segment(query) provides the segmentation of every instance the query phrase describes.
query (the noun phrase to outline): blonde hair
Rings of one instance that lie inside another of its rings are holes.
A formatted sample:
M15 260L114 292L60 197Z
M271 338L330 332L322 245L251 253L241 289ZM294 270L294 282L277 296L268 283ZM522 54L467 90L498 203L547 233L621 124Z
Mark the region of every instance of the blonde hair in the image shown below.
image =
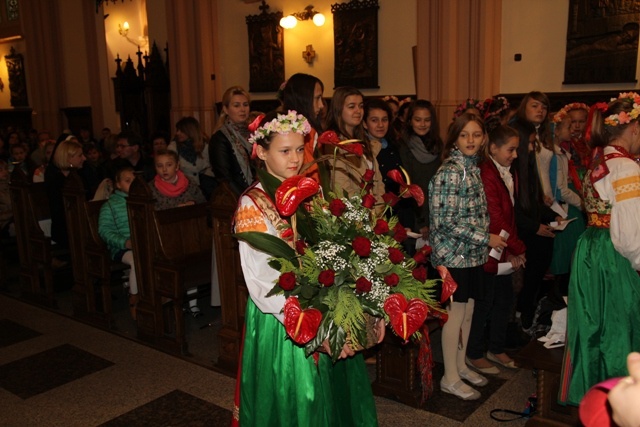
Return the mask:
M78 152L82 153L83 149L82 145L75 139L69 139L61 142L55 150L53 156L53 162L55 166L62 170L68 170L73 167L70 163L69 158L77 154Z
M245 89L240 86L232 86L225 91L222 98L222 106L228 108L232 97L236 95L241 95L246 97L250 104L251 100L249 93ZM214 133L221 128L225 123L227 116L223 108L220 115L218 122L214 131Z

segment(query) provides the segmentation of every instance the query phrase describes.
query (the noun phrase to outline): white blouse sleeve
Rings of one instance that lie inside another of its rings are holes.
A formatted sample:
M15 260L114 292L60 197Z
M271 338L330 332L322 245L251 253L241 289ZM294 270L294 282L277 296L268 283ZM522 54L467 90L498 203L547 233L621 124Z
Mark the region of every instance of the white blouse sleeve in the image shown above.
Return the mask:
M595 183L595 188L603 199L608 201L612 204L610 233L613 245L618 252L630 261L634 269L640 270L640 168L634 161L624 158L617 158L607 162L610 172L606 177Z
M284 318L281 312L286 298L282 295L266 296L271 290L281 274L269 266L268 262L271 256L256 249L244 241L239 241L239 249L242 269L244 277L250 296L255 304L263 313L272 314L282 323ZM278 235L275 229L249 197L243 196L236 218L236 232L249 231L257 231L266 232L273 235Z
M553 153L552 151L543 146L542 146L538 152L536 152L536 159L538 167L538 173L544 195L553 198L553 196L550 181L550 164Z
M568 187L568 179L569 169L567 156L561 153L556 153L557 157L557 185L560 190L563 200L568 203L582 210L582 200L579 195Z

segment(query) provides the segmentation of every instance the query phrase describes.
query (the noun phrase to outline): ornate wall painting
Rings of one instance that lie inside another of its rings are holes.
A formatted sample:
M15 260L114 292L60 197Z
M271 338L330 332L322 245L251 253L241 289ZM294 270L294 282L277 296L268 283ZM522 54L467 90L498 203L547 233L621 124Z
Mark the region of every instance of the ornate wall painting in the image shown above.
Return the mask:
M640 0L570 0L569 19L567 37L564 84L609 83L636 82L636 71L640 15Z
M359 88L378 88L378 13L379 7L378 0L352 0L347 3L337 3L331 5L334 23L334 36L335 58L334 81L335 86L353 86Z
M24 55L16 53L15 49L12 47L9 55L5 55L5 61L7 65L9 81L10 97L10 103L12 107L28 107L28 101L23 56Z
M248 29L250 77L249 92L276 92L284 80L284 44L283 29L279 24L283 12L268 13L269 6L263 0L260 7L261 13L257 15L250 15L246 17L246 21Z

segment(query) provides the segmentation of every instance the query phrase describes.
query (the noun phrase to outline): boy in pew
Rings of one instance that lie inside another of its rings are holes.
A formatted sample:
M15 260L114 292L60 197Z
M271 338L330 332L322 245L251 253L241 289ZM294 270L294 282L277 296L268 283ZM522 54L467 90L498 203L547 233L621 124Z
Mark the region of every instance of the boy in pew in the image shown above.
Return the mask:
M162 210L179 207L197 204L207 202L198 184L191 180L180 171L178 154L174 151L170 150L159 150L155 155L154 159L156 172L154 180L149 183L153 196L156 200L155 207L156 210ZM194 298L189 301L189 312L193 317L197 317L202 314L197 304L197 298ZM192 288L187 291L187 295L192 295L197 293L197 288Z
M98 232L106 244L114 260L124 263L130 266L129 277L129 306L132 318L136 321L136 308L139 298L135 270L134 259L132 251L131 235L128 216L126 199L128 196L130 186L134 179L134 169L128 165L116 171L115 182L116 190L104 204L101 208L98 223L99 227Z

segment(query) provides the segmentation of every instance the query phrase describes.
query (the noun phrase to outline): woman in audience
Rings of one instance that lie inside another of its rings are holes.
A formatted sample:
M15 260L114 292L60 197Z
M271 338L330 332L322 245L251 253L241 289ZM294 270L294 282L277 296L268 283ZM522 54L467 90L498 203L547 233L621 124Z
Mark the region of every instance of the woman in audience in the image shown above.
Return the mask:
M431 225L430 240L432 248L432 265L446 267L458 286L447 307L448 319L442 330L442 347L445 372L440 382L441 390L464 400L477 400L481 394L461 380L464 379L476 386L485 386L488 382L486 378L468 368L465 360L474 306L474 299L482 279L482 266L487 261L488 247L501 249L508 245L501 236L489 232L489 218L483 185L477 163L478 153L485 141L484 124L476 114L464 113L450 125L442 156L443 163L429 184L430 221Z
M325 130L333 130L341 140L357 139L362 143L365 154L361 157L347 155L344 159L339 157L334 169L333 163L330 163L332 177L339 192L344 190L350 196L361 193L360 183L367 170L374 171L372 194L375 198L378 207L382 209L383 205L382 195L384 194L384 185L376 157L381 147L380 143L372 144L366 136L363 124L364 109L363 96L358 89L351 87L340 87L335 90L325 124ZM328 146L324 148L325 153L333 153L333 147Z
M101 207L98 223L98 231L108 248L113 260L129 265L129 306L132 318L136 320L136 308L138 301L138 292L131 238L126 198L128 197L129 189L135 177L133 168L128 165L116 171L115 180L115 191Z
M59 248L67 249L69 244L62 191L66 178L72 169L81 169L86 159L84 154L82 145L73 136L69 135L54 148L53 160L48 166L45 172L45 185L49 201L51 218L51 239L57 244ZM87 188L85 181L85 191Z
M250 96L243 88L234 85L225 91L222 98L222 112L216 131L211 138L209 146L209 156L215 174L218 180L226 180L238 196L254 181L254 167L251 161L251 146L248 141L249 135L247 120L250 110Z
M179 157L176 152L169 150L159 150L154 159L156 171L156 175L154 179L150 184L152 195L156 201L155 206L155 210L162 210L192 205L207 202L199 186L184 174L180 169ZM197 299L191 299L189 302L189 310L193 317L197 317L202 314L197 304ZM187 291L188 296L197 293L197 287Z
M40 182L44 182L44 178L46 169L51 160L52 155L55 147L55 141L47 141L41 149L43 152L43 164L37 168L34 172L33 177L33 182L35 183Z
M290 77L287 81L283 89L282 112L286 114L290 110L294 110L306 117L312 128L310 133L305 136L305 156L304 160L305 164L312 162L316 157L317 137L322 132L321 117L321 113L324 107L323 98L324 85L321 80L314 76L301 73L297 73ZM314 164L304 171L305 175L318 180L318 166Z
M403 166L411 177L411 181L421 187L425 196L425 200L429 200L429 183L441 164L441 156L443 144L439 134L439 127L434 106L428 100L417 100L410 104L401 142L400 149L400 154ZM420 207L416 207L415 223L411 228L421 233L424 239L428 239L429 231L429 203L425 203Z
M259 425L282 426L376 426L377 422L375 406L362 354L357 354L346 344L342 350L338 361L334 364L327 352L318 352L315 357L307 357L304 348L287 338L282 315L285 298L281 295L265 297L280 273L269 265L270 256L241 240L239 246L242 268L249 293L245 317L245 331L236 394L234 421L243 426ZM293 121L285 115L269 113L261 122L261 126L252 136L258 158L263 161L269 174L281 181L298 174L304 159L304 135L309 127L305 118L300 115ZM282 230L277 226L282 220L273 203L264 191L261 183L257 183L242 196L235 217L235 232L263 232L281 239ZM377 329L379 340L384 337L384 327ZM323 348L328 348L327 340Z
M527 249L526 255L527 261L524 271L523 287L518 297L517 309L520 314L521 326L527 333L536 333L531 329L543 279L552 259L554 231L549 222L563 220L545 202L537 160L536 151L541 145L540 141L545 141L548 136L548 98L541 92L531 92L522 100L511 126L518 131L520 139L516 158L512 164L518 175L517 194L515 205L518 235L524 242Z
M175 140L170 143L167 149L179 153L180 170L193 181L201 187L206 198L208 199L215 188L215 180L210 163L208 145L201 132L199 122L193 117L182 117L176 124L176 129Z
M525 262L525 245L518 237L514 212L515 180L510 169L512 162L517 156L517 150L519 143L519 135L515 129L505 126L499 126L489 134L489 142L479 167L486 197L489 216L489 232L498 235L505 230L509 234L506 240L508 246L495 257L489 256L484 268L481 284L475 297L472 323L467 351L467 363L480 372L488 374L498 374L499 370L489 360L506 367L515 369L515 363L505 352L507 327L513 304L512 272L521 268ZM485 357L485 331L488 322L488 350Z
M640 299L640 240L638 236L640 231L640 168L633 158L640 150L640 95L633 93L622 93L619 98L607 104L599 103L594 106L590 145L596 150L583 187L584 200L589 225L578 241L574 256L569 287L567 330L567 349L572 373L568 394L568 402L577 405L587 390L595 384L606 379L626 375L625 360L627 354L640 348L640 311L637 306Z

